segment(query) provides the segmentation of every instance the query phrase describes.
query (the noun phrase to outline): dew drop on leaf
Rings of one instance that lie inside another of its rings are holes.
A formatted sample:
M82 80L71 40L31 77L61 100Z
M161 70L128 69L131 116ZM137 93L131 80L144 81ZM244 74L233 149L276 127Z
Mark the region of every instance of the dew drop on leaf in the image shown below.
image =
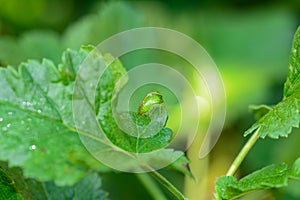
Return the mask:
M32 145L28 148L31 150L36 150L36 145Z
M3 118L0 118L0 122L4 121L3 120Z
M31 102L27 101L23 101L22 104L24 106L32 106L33 104Z

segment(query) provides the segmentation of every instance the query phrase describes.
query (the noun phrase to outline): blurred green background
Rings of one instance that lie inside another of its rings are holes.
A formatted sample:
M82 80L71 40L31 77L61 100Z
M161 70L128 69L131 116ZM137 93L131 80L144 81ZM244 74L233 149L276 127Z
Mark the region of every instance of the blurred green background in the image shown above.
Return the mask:
M162 170L163 174L186 193L192 199L210 199L214 189L214 182L217 177L223 175L238 152L247 139L242 136L244 131L253 123L255 119L248 109L249 104L274 104L280 100L282 96L283 85L287 73L289 54L293 35L300 21L300 2L296 0L292 1L227 0L181 1L177 0L153 1L107 1L85 0L0 0L0 66L4 67L8 65L16 66L20 63L29 59L39 59L48 58L59 64L62 51L67 48L77 49L82 45L92 44L96 45L113 34L136 27L155 26L170 28L181 32L195 39L206 49L218 66L225 85L227 97L227 113L225 127L220 139L208 158L199 161L191 156L192 170L200 176L198 182L186 180L178 173ZM299 156L299 148L300 134L292 133L289 138L277 140L266 139L258 141L247 157L238 173L242 176L255 170L272 163L279 163L284 161L290 164ZM152 199L133 174L117 173L103 174L103 186L110 194L110 199ZM300 199L299 184L295 182L285 189L262 191L245 196L241 199ZM152 61L154 53L138 52L134 55L130 55L121 59L127 69L137 65ZM161 61L170 64L174 64L178 61L171 56L163 55Z

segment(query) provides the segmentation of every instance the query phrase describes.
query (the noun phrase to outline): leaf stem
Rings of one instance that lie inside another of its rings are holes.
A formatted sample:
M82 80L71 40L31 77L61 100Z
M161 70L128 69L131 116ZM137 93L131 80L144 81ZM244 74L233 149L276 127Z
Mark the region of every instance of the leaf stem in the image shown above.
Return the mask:
M154 170L155 171L150 172L153 177L155 178L170 191L173 195L177 197L177 199L182 200L187 200L187 199L177 188L164 177L161 174Z
M236 172L238 168L248 153L259 137L258 134L260 128L258 128L255 132L243 147L242 149L237 156L230 167L226 175L227 176L233 176Z
M136 176L139 180L144 186L148 191L153 198L153 199L158 200L167 200L167 199L164 194L154 181L149 174L145 173L143 174L137 173Z

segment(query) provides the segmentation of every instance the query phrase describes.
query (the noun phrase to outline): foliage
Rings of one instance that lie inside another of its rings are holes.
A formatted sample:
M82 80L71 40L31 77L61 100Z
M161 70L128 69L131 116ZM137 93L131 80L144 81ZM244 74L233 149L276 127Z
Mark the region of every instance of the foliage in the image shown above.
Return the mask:
M291 52L289 65L289 69L287 79L284 86L284 93L283 100L276 105L267 113L258 120L250 129L245 132L245 136L251 133L254 129L260 128L259 136L263 138L266 136L273 138L278 138L279 136L286 137L288 136L292 129L292 127L299 127L300 115L299 111L300 109L300 47L300 29L299 27L295 35L294 40Z
M235 198L252 191L273 188L277 188L281 187L286 186L289 178L300 179L299 168L300 167L299 163L300 157L291 169L284 163L280 164L276 164L265 167L250 174L246 176L239 180L232 176L223 176L218 179L216 183L216 190L218 195L218 199L230 199Z
M0 165L0 199L19 200L23 199L30 200L41 200L46 199L50 200L65 199L80 199L103 200L107 199L107 195L104 191L100 189L101 185L101 180L99 176L95 173L90 173L86 176L79 182L72 186L58 187L52 182L39 182L33 179L25 178L22 174L22 170L18 168L9 168L6 164L1 162Z
M245 132L245 136L257 129L258 136L262 138L266 136L277 139L281 136L287 137L293 127L298 127L300 120L300 112L299 114L300 106L300 93L299 89L300 83L300 26L295 34L290 57L289 69L287 79L284 86L284 95L283 100L273 107L264 106L254 107L257 113L261 116L253 126ZM270 188L274 188L286 186L289 178L299 179L299 158L291 169L288 168L286 164L280 164L268 166L264 168L254 172L249 175L244 177L238 181L234 176L221 176L216 182L217 199L232 199L254 190L258 190Z
M144 6L139 2L135 8L128 2L114 2L102 5L99 13L88 15L76 21L65 29L66 21L71 11L76 13L72 20L84 12L91 2L81 1L72 5L73 0L66 2L41 0L31 0L26 4L13 0L0 7L0 14L5 20L1 22L1 32L10 34L16 31L43 23L42 28L56 22L56 27L61 26L60 33L46 30L36 30L22 33L16 38L9 36L0 36L0 66L5 68L0 70L0 160L6 161L0 165L0 199L65 199L101 199L107 196L100 188L101 180L98 173L113 171L93 158L83 146L78 136L71 114L71 103L74 80L80 63L91 50L85 47L78 51L68 50L63 53L64 48L78 49L82 44L96 44L115 33L132 28L144 26L164 26L181 31L201 42L219 65L224 79L228 96L229 126L237 119L245 119L245 105L262 101L274 101L276 94L270 98L271 91L283 74L280 67L285 60L285 51L288 47L288 40L296 22L296 17L285 9L259 10L251 9L245 13L235 12L228 13L217 10L207 12L203 9L194 13L190 10L170 13L167 8L158 4L151 4ZM105 134L117 146L132 153L150 152L166 146L174 136L171 129L165 127L168 116L165 107L160 103L141 113L140 110L119 113L118 120L131 123L123 129L130 133L131 137L118 129L114 120L111 116L111 106L99 102L103 97L98 96L95 112L100 122L106 129ZM259 136L273 138L288 137L293 127L299 126L299 43L294 42L290 60L290 68L284 90L283 100L274 106L263 106L252 107L258 121L244 135L249 135L259 127ZM288 179L299 179L299 158L292 167L282 164L271 165L246 176L238 180L232 176L221 177L217 182L217 191L222 199L233 198L254 190L285 186ZM265 152L265 148L271 145L264 145L261 156L267 154L271 164L274 154L279 161L286 153L290 158L292 147L282 151L282 145L275 144ZM154 60L152 55L145 54L137 55L121 58L123 64L129 67ZM169 167L193 178L188 165L190 161L185 156L181 157ZM105 72L108 78L104 86L99 85L99 91L110 91L119 77L110 68ZM165 55L154 59L170 62L172 66L184 68L185 64ZM182 152L169 149L161 154L159 159L182 155ZM122 64L118 60L114 64L117 73L125 74ZM142 137L153 134L158 129L163 133L153 136L150 143ZM158 122L160 126L154 127L155 131L146 129L151 122ZM173 119L168 122L169 127L179 122ZM112 190L116 190L116 185L128 184L126 179L126 183L116 182ZM256 155L256 160L267 161ZM11 21L14 26L5 29ZM107 95L105 100L112 99L112 95ZM298 33L293 41L299 41ZM104 121L112 126L106 128ZM277 45L281 48L269 48ZM39 63L41 58L48 58ZM117 135L111 134L113 129ZM294 146L298 148L296 139ZM23 27L13 27L18 24Z
M72 117L72 110L71 108L73 87L72 82L67 82L74 78L71 72L77 68L88 52L83 49L78 52L69 50L65 52L62 59L62 63L56 66L51 61L44 59L42 63L33 60L21 64L17 70L10 67L0 69L0 86L2 90L0 97L0 124L1 128L0 143L0 159L3 161L9 161L10 166L21 166L24 170L24 175L27 177L37 178L42 181L54 180L58 185L68 185L73 184L85 175L90 168L98 170L106 169L101 164L97 163L93 157L92 158L81 143L76 131Z
M81 194L73 192L81 189L74 184L79 181L91 170L99 172L104 172L110 170L93 158L87 151L81 142L77 133L72 113L72 98L75 78L80 65L93 48L89 46L82 48L78 51L68 50L64 52L61 64L55 65L52 61L45 59L40 63L34 60L23 63L16 70L11 67L0 69L0 86L2 90L0 97L0 124L1 128L0 141L0 160L8 162L10 166L17 166L23 168L25 178L34 178L40 181L50 181L54 180L57 185L66 186L63 190L49 183L49 190L54 194L70 195L74 198ZM119 115L125 124L129 124L126 131L131 131L132 135L128 135L119 129L113 117L111 105L113 92L117 80L127 73L120 62L116 59L105 71L97 87L95 114L98 114L99 122L111 142L129 152L150 152L164 147L169 143L173 135L170 129L164 128L167 118L166 109L161 105L162 101L153 102L148 97L153 97L149 94L141 104L143 113L125 112ZM187 166L188 159L180 159L178 164L174 164L172 168L187 174L191 174ZM160 159L167 160L174 155L182 155L182 152L170 151L164 151ZM95 54L95 58L109 63L113 58L108 55ZM85 177L89 179L96 179L95 175ZM68 190L66 185L73 185ZM83 178L82 184L87 183ZM79 199L84 199L86 195Z

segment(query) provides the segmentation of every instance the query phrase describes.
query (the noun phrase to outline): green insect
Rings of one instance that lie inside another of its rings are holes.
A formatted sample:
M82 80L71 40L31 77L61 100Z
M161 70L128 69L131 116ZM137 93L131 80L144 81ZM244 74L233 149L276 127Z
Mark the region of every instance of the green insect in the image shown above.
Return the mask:
M164 102L162 96L159 92L151 92L146 95L140 105L138 110L138 114L144 114L146 113L156 105L162 104Z

